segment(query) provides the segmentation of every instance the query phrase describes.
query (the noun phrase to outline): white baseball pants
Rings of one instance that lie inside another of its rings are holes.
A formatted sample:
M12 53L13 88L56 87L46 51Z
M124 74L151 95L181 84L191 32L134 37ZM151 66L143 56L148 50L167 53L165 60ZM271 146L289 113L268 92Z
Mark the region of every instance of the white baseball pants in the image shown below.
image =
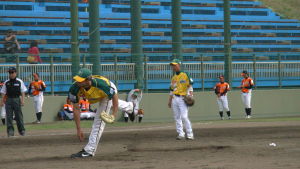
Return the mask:
M5 105L3 105L1 109L1 119L6 119L6 112Z
M37 113L42 112L42 108L44 100L44 99L43 95L37 95L33 97L33 101L36 114Z
M118 102L118 109L123 112L125 112L125 114L128 113L132 113L133 109L134 105L133 107L133 102L129 102L122 100L119 99Z
M104 98L99 104L99 105L96 112L92 128L89 138L88 144L85 146L84 150L88 153L94 156L96 152L98 145L99 142L105 127L105 122L100 119L100 113L103 111L107 112L105 113L110 113L110 110L112 106L112 100L108 100L108 98Z
M223 110L227 111L225 112L230 111L229 109L227 95L223 96L221 96L217 98L217 102L219 109L220 112L223 112Z
M188 137L193 137L192 125L188 117L188 107L185 103L182 96L173 96L172 101L172 107L173 113L176 126L176 130L179 136L184 137L185 137L185 133L183 129L183 124L184 124L187 136Z
M83 112L85 113L80 113L80 117L81 119L84 118L90 118L95 117L96 113L92 112Z
M252 93L250 92L248 93L242 93L241 96L243 104L244 104L245 108L251 108L251 99Z

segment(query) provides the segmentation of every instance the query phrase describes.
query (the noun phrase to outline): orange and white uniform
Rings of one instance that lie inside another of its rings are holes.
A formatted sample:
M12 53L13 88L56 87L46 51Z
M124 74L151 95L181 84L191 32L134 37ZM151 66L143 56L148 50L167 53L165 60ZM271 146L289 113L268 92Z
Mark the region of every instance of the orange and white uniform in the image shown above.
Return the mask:
M45 91L46 87L45 83L41 80L37 80L39 81L32 81L29 86L28 94L32 94L34 99L34 106L36 113L42 112L43 100L44 102L43 92Z
M241 94L242 100L244 104L245 108L251 108L251 103L252 89L254 85L253 79L252 79L249 77L245 78L244 78L241 83L241 92L242 92Z
M64 109L63 107L65 115L70 119L73 119L74 118L73 113L73 105L69 104L64 104Z
M226 112L230 111L229 108L228 104L227 93L230 89L230 87L228 83L224 82L222 83L220 82L216 84L214 88L215 92L218 97L217 98L217 103L219 107L219 111L222 112L224 111L222 110L228 111Z
M79 101L79 105L81 110L80 118L83 119L89 119L95 117L95 113L88 110L90 110L90 104L88 100L84 99L83 99Z

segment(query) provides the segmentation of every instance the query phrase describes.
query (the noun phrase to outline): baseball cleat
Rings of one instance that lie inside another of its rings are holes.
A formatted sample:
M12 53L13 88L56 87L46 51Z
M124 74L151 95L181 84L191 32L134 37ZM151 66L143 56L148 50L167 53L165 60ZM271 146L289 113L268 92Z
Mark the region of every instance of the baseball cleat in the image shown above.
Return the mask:
M92 155L88 153L83 149L84 150L82 150L77 153L71 155L71 158L81 158L92 157Z
M37 120L31 123L35 124L38 124L42 123L38 120Z
M19 134L22 136L25 136L25 131L21 131Z
M186 138L183 136L178 136L177 135L176 140L182 140Z
M194 137L193 136L189 136L185 139L190 140L194 140Z

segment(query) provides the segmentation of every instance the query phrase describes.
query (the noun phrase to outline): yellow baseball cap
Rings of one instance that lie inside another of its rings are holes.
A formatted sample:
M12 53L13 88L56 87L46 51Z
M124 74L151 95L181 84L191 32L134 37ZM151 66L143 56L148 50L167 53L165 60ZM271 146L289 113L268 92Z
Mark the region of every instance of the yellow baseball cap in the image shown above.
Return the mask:
M92 73L89 69L85 68L81 68L83 69L80 69L76 76L73 77L73 79L77 82L83 82L87 78L92 75Z
M181 64L181 61L178 59L173 59L170 64L170 65L174 65Z

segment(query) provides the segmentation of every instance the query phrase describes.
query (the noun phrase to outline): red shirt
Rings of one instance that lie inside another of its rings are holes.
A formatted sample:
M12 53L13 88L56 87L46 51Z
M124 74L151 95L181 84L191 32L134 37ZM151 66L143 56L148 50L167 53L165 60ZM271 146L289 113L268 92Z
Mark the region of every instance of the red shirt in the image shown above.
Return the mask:
M39 55L39 49L36 47L31 47L30 49L29 47L28 54L29 54L34 57L35 57L35 61L41 63L42 63L42 61Z

